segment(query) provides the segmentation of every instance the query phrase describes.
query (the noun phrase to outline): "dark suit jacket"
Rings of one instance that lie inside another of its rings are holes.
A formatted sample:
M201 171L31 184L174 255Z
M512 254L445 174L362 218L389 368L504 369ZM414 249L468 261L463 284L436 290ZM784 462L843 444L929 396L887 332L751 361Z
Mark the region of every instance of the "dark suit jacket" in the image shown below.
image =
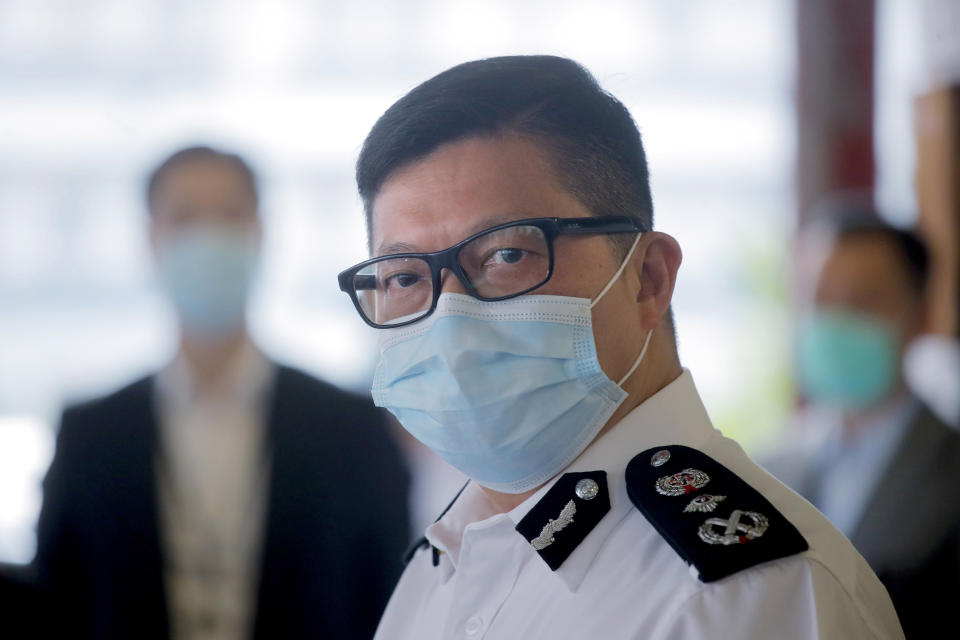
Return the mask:
M912 417L909 426L867 502L860 519L851 536L851 541L864 557L887 588L899 616L907 638L926 637L930 628L948 629L954 626L954 608L960 592L960 434L942 422L927 407L921 407ZM819 489L817 460L808 460L800 477L779 469L787 461L771 459L768 469L816 505Z
M407 493L408 473L379 413L368 400L343 392L293 369L279 367L267 422L272 461L260 583L255 615L255 637L275 639L318 638L370 638L400 571L402 554L408 539ZM38 530L37 575L51 602L52 619L60 622L64 638L168 639L169 633L163 578L164 556L159 532L155 465L158 438L152 378L146 378L107 397L64 412L53 461L44 482L44 499Z
M36 638L42 614L41 603L36 587L35 578L28 566L0 564L0 636L6 639L13 640Z

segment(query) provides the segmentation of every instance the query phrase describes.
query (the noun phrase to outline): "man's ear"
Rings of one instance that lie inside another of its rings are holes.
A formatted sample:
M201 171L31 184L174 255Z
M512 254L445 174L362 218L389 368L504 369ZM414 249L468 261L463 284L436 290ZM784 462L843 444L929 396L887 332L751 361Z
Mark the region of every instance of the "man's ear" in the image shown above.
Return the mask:
M682 252L678 242L671 236L664 233L651 231L644 234L640 241L644 250L636 253L633 260L633 267L639 281L639 290L637 294L638 311L640 315L642 324L645 329L654 329L669 311L678 270L682 260Z

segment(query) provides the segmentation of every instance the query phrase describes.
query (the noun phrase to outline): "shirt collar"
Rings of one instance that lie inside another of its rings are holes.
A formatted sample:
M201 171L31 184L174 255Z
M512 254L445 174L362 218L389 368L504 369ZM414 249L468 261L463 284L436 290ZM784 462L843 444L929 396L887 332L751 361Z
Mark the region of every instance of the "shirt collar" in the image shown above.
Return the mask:
M224 367L225 374L212 387L200 390L197 385L195 373L183 354L178 354L157 376L157 389L159 396L168 407L180 409L190 406L202 397L252 406L257 406L269 390L272 379L273 368L268 358L249 340L245 340L232 357L229 365Z
M845 429L844 416L842 411L832 407L820 406L812 406L804 410L798 426L809 433L807 442L809 448L821 462L821 468L825 469L834 463L836 457L846 452L881 446L877 442L891 440L897 442L911 421L911 417L920 409L920 404L913 395L902 394L888 400L859 419L852 430Z
M676 444L699 448L715 432L688 370L684 369L679 377L639 405L612 428L593 442L571 465L506 515L514 526L541 500L563 473L606 470L611 504L610 510L554 573L572 591L576 590L608 537L620 522L633 508L627 494L624 476L629 461L638 453L649 448ZM471 482L445 515L427 529L426 537L433 546L447 554L455 570L458 561L461 543L466 527L474 523L484 526L503 516L478 484Z

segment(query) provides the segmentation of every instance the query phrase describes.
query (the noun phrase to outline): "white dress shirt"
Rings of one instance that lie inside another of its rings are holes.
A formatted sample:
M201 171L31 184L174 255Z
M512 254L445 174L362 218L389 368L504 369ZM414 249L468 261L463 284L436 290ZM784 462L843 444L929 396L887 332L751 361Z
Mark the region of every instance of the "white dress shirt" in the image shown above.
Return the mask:
M382 619L376 636L378 640L488 639L495 640L578 638L673 640L834 638L839 640L903 638L903 634L886 591L852 545L812 506L752 462L738 445L713 429L688 371L642 404L595 442L564 472L601 470L607 472L611 509L554 572L514 527L549 490L554 480L509 513L498 513L478 484L470 483L451 508L425 535L440 552L438 566L434 566L429 548L418 552L408 565ZM686 563L629 500L625 478L626 466L636 454L656 446L684 445L706 453L756 489L798 529L810 546L806 552L761 564L710 583L700 582L697 571Z
M172 636L176 640L241 640L251 636L266 504L269 462L265 452L265 411L274 368L252 344L247 343L227 369L227 375L200 390L186 362L180 357L157 376L157 398L160 421L161 451L157 463L161 530L165 562L164 573Z
M834 426L808 462L817 472L820 479L816 493L810 499L831 522L847 536L854 534L870 498L874 493L909 427L914 414L920 410L920 404L911 396L901 396L892 401L858 425L855 432L849 434L841 427L842 416L834 415L832 422Z

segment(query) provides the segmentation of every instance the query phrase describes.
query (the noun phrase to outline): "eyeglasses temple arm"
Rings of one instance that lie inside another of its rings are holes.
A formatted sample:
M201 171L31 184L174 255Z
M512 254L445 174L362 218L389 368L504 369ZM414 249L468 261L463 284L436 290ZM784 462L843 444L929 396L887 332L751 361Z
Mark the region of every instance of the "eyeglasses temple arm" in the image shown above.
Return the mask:
M557 219L558 231L564 235L606 233L636 233L645 231L640 221L635 218L625 217L608 218L589 218Z

